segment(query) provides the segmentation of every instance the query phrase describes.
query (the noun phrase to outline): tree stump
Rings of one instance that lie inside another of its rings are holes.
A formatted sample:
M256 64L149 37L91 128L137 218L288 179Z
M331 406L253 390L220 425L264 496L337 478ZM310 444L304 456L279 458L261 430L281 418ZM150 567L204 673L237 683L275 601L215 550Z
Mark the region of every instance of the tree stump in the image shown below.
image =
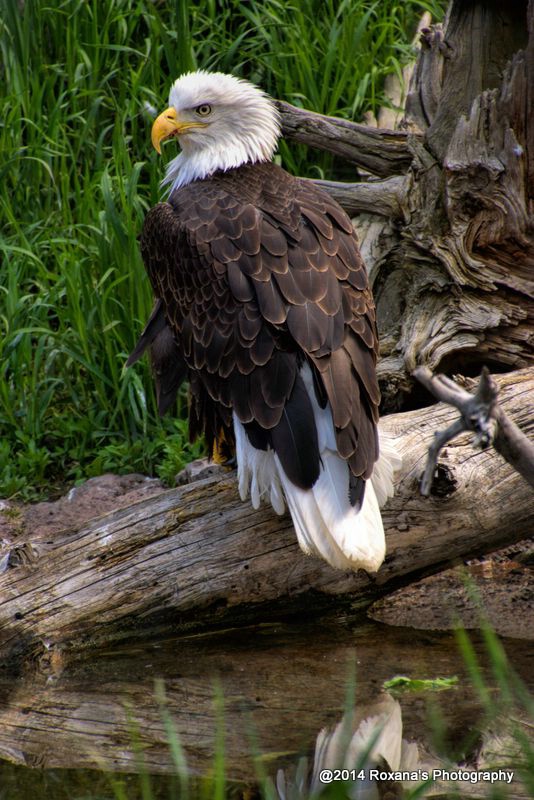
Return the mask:
M356 184L323 183L347 210L360 215L355 221L374 291L381 342L381 360L378 366L385 412L416 407L428 398L411 376L418 364L446 374L478 375L485 364L495 373L523 367L534 361L534 3L521 2L505 4L498 1L458 0L452 3L444 23L423 30L420 52L409 89L401 131L383 131L331 120L318 124L282 104L284 132L293 138L343 155L375 178Z

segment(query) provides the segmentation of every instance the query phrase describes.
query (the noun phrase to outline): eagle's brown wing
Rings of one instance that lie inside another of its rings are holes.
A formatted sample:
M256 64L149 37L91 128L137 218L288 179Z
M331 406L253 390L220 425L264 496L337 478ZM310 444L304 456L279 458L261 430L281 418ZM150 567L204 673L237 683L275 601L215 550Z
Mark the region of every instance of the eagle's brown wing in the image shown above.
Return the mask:
M340 207L328 195L310 183L295 179L273 164L246 165L175 190L168 203L161 203L148 213L141 238L142 254L157 298L163 300L165 315L192 378L192 423L214 438L218 421L229 430L233 408L255 447L274 447L290 480L305 489L312 485L318 474L320 462L312 407L298 371L306 360L313 368L317 397L323 408L328 399L332 408L338 446L354 477L369 477L378 454L376 428L379 395L375 372L377 344L373 304L351 223Z
M162 299L157 299L149 319L134 349L126 362L126 366L131 366L148 350L156 387L156 396L159 415L163 416L175 402L178 391L187 374L187 366L181 354L180 349L165 316L165 308Z

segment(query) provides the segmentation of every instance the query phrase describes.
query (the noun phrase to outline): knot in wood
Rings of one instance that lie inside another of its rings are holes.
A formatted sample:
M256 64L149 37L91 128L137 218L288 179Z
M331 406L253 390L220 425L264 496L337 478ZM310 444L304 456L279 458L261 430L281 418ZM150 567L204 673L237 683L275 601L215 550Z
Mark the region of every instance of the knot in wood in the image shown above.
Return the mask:
M458 483L451 468L442 463L438 463L435 469L432 484L430 490L430 494L435 497L443 498L451 496L458 489Z
M494 437L496 421L488 415L487 409L483 409L486 413L473 413L468 419L469 428L475 433L474 440L474 445L482 449L486 449L492 444Z
M15 546L9 551L5 560L5 568L11 569L23 566L29 566L37 562L38 554L35 548L29 543L23 543Z

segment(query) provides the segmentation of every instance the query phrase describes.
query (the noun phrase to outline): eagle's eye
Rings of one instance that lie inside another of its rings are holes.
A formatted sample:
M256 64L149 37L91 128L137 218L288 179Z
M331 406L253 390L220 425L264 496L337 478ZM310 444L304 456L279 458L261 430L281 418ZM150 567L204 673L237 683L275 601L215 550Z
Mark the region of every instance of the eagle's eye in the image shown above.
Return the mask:
M194 109L197 114L204 117L210 114L212 109L210 104L202 104L200 105Z

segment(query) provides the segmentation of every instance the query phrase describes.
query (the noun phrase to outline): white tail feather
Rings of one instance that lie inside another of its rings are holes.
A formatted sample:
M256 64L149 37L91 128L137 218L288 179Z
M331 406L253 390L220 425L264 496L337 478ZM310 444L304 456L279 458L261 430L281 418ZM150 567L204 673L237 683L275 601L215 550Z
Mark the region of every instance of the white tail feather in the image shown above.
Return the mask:
M281 516L285 510L284 497L277 469L274 462L274 452L270 450L264 451L254 448L249 442L243 427L235 414L233 416L238 466L238 487L241 499L244 501L247 497L250 489L251 502L255 510L259 508L261 500L267 495L275 512Z
M402 458L395 450L393 442L389 436L381 429L379 423L379 458L374 467L371 480L380 508L384 505L389 497L393 497L394 493L394 475L401 469L402 463Z
M380 508L393 493L393 477L401 462L390 441L380 433L380 458L375 466L371 480L367 481L362 507L357 509L351 505L349 498L349 473L346 461L337 454L334 428L329 404L322 410L316 400L311 370L306 364L299 373L303 379L314 410L321 461L320 476L310 490L299 489L286 476L278 458L272 450L262 451L252 447L242 425L234 414L240 497L244 500L250 490L252 505L257 509L262 498L269 498L276 513L281 514L284 510L284 494L290 511L300 547L305 553L318 555L334 567L345 570L362 568L370 572L377 572L385 556L385 540Z
M345 493L338 486L332 495L332 483L328 473L332 471L332 463L329 469L322 469L319 478L311 490L303 490L293 485L285 475L276 456L275 460L301 548L307 553L320 556L334 567L342 570L362 568L374 573L383 561L385 554L385 538L378 503L371 482L367 483L362 509L356 510L350 503L348 492L348 472L346 462L338 456L330 453L327 457L323 454L323 463L337 461L336 470L339 466L347 476Z

